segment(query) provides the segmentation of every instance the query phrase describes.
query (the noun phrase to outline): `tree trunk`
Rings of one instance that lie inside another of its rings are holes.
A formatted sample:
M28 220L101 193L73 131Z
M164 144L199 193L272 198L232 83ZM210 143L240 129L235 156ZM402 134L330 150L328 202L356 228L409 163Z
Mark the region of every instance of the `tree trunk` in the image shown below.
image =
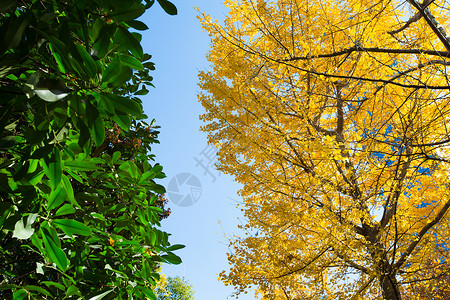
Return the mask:
M395 277L396 276L385 276L380 279L380 282L383 294L383 299L386 300L401 300L401 296L398 289L398 283Z

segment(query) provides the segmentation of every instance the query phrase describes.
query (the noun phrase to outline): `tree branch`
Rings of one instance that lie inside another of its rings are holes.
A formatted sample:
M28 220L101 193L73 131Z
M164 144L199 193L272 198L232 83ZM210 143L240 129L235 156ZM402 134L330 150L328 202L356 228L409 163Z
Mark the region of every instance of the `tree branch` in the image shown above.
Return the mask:
M416 238L409 246L397 262L393 265L393 269L396 270L400 268L406 260L407 258L412 252L419 243L423 237L428 231L431 228L439 222L444 216L450 207L450 198L441 209L434 219L430 222L424 226L418 234Z
M427 23L448 51L450 51L450 44L449 40L448 40L444 29L442 26L438 26L438 24L434 17L428 8L424 8L414 0L407 0L410 4L416 8L424 18L425 19Z
M287 62L301 60L306 60L320 58L329 58L339 56L346 54L350 54L353 52L358 52L379 53L402 54L424 54L429 55L438 56L442 58L450 58L450 51L443 51L420 49L395 49L372 47L368 47L368 48L360 46L354 46L349 48L338 51L332 53L315 55L301 56L278 60L278 62Z

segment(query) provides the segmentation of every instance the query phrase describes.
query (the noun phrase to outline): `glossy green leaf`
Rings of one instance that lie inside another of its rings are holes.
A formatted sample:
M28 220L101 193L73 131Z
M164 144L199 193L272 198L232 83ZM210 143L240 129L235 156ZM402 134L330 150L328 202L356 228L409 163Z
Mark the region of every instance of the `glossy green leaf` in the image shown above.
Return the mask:
M86 236L90 235L92 232L90 228L84 224L75 220L71 219L55 219L54 218L53 223L54 224L58 227L66 234L71 237L74 234Z
M64 189L66 190L67 196L72 205L78 206L75 199L74 194L73 188L71 183L69 179L66 175L63 175L62 180L62 184Z
M77 296L81 296L81 294L79 290L76 286L72 285L68 287L66 291L66 297L69 297L77 295Z
M109 83L114 87L122 86L123 85L130 80L133 74L132 70L130 67L122 65L120 72L116 74L111 78L109 79Z
M72 214L76 211L75 210L72 205L68 204L65 204L62 206L56 211L55 216L60 216L65 215Z
M174 254L170 252L169 251L167 255L162 255L161 257L166 261L172 264L180 264L182 262L181 258Z
M116 112L117 113L122 113L129 114L135 116L139 116L142 112L142 110L137 103L132 100L128 98L112 94L102 94L104 101L108 101L113 105Z
M152 300L156 300L156 297L154 293L151 289L141 286L136 287L143 292L146 297L148 297L148 299Z
M143 50L141 45L134 35L132 34L126 29L122 27L119 27L119 31L121 36L121 40L122 40L124 44L123 46L127 48L131 53L131 54L140 59L142 58L143 54Z
M62 175L62 167L60 155L59 151L57 148L53 148L52 154L51 157L45 159L40 161L43 168L46 176L48 177L53 188L57 187L61 181Z
M103 71L102 80L104 82L109 82L116 76L121 72L122 66L120 60L116 60L114 61L107 65L109 66Z
M100 32L98 41L94 44L94 47L98 50L97 55L100 59L104 58L105 56L108 52L111 44L111 40L115 33L117 29L117 25L115 24L107 24L102 27Z
M59 53L52 48L54 47L50 44L49 43L49 48L51 52L52 53L58 68L58 69L61 73L65 73L67 64L66 60L64 60L60 53Z
M173 251L178 250L185 248L185 245L177 244L173 245L172 245L165 250L169 251Z
M96 74L96 67L95 62L91 56L86 50L85 47L79 44L76 44L76 48L78 52L83 60L83 64L87 73L87 74L90 78L94 78Z
M96 166L96 165L86 161L67 161L69 162L65 162L65 166L69 168L73 171L94 171L100 169L100 167Z
M52 235L46 228L42 228L41 232L42 234L42 239L44 246L45 249L51 261L56 264L58 268L64 271L67 269L68 263L67 258L65 254L62 250L57 244Z
M149 171L144 173L140 176L139 184L140 182L140 184L150 180L154 178L156 174L157 173L151 172L153 171Z
M153 246L155 245L157 239L157 235L154 231L150 231L149 233L150 245Z
M33 285L27 285L23 286L24 289L30 291L37 292L44 295L51 297L53 296L48 292L48 291L43 288Z
M129 55L121 55L120 58L121 63L122 61L122 65L126 65L135 70L140 70L144 69L144 68L140 61L134 57Z
M47 210L51 210L55 208L60 206L66 199L67 201L67 193L65 189L60 186L59 186L54 190L52 191L48 199L47 208Z
M20 300L24 299L28 297L28 294L26 290L22 289L19 290L14 292L13 295L12 299L15 300Z

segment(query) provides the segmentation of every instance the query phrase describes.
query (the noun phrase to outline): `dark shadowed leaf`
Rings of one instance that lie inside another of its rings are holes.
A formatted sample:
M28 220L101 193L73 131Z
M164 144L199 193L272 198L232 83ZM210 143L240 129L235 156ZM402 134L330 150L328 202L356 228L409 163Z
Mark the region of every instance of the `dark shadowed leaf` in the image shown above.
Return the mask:
M140 21L134 20L130 20L132 21L127 21L127 24L131 27L138 30L145 30L149 29L147 25L144 23Z
M170 15L177 15L177 9L175 5L169 1L165 0L157 0L158 2L164 10L164 11Z

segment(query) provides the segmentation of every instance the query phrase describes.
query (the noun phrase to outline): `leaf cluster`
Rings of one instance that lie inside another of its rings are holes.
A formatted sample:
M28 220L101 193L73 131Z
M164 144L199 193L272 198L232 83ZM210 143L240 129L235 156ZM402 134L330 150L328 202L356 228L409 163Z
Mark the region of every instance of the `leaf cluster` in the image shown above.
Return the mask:
M160 165L154 162L154 156L150 153L152 144L157 142L158 128L153 121L148 125L139 97L148 93L147 86L153 86L151 72L154 68L150 55L144 53L140 42L142 37L137 31L148 29L145 24L137 20L155 2L150 0L38 1L12 1L3 2L0 6L0 255L0 297L19 299L108 299L155 298L153 287L159 279L158 266L162 263L178 264L182 261L173 251L182 246L169 244L169 234L160 230L160 220L169 214L164 208L164 188L155 181L165 176ZM176 7L167 0L157 1L168 14L176 14Z

